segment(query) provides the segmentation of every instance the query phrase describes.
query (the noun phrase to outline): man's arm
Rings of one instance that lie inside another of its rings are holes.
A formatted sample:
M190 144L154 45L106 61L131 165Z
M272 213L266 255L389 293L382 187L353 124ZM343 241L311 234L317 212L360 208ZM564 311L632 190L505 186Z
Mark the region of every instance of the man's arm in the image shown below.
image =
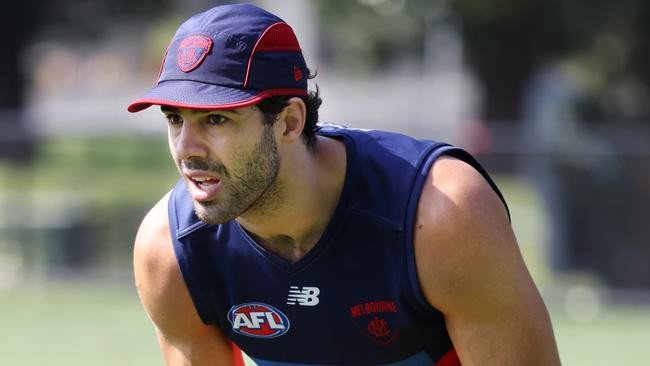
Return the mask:
M167 213L168 194L145 216L136 237L134 251L134 268L137 290L144 308L156 327L156 333L165 359L170 366L185 365L234 365L234 358L231 344L216 327L204 325L196 311L179 269L171 243Z
M415 230L415 251L418 274L423 292L430 304L442 312L453 344L463 365L560 365L559 357L548 312L522 258L504 206L484 178L471 166L455 158L443 157L436 162L432 168L420 199Z

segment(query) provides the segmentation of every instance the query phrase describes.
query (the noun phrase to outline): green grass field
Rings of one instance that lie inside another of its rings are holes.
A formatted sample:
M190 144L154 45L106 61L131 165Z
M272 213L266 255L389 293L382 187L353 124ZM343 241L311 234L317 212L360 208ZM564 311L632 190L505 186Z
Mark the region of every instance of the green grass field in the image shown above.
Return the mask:
M0 353L3 365L157 365L164 364L154 336L152 326L138 302L137 295L133 286L109 284L102 282L86 282L78 280L73 282L51 282L29 285L0 293Z
M588 321L579 321L568 318L559 310L551 313L553 320L557 340L563 365L574 365L578 366L587 365L604 365L633 366L648 365L650 361L650 307L637 308L631 307L605 307L595 319Z

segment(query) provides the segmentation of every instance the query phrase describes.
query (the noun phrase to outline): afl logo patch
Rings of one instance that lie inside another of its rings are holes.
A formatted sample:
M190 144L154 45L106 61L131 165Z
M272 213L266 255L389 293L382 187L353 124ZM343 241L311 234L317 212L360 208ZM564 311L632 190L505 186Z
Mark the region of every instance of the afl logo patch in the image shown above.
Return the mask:
M228 319L234 332L246 336L258 338L273 338L278 337L286 333L289 329L290 324L288 318L279 310L267 304L251 302L234 306L228 311Z
M190 72L199 66L211 49L213 43L212 39L206 36L198 35L193 35L182 40L178 48L178 57L177 62L180 69L184 72Z

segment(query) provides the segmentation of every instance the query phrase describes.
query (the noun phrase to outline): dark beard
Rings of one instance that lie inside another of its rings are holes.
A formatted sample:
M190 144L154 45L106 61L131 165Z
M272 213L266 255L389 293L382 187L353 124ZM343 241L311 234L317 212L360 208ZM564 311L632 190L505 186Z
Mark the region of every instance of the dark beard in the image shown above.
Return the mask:
M222 164L204 160L196 160L191 167L217 173L227 185L224 192L228 195L219 201L205 202L194 202L194 209L199 219L209 224L221 224L232 220L245 213L259 214L274 206L280 198L276 179L279 171L280 161L277 145L274 139L272 126L265 124L262 137L250 153L237 160L231 170L226 169Z

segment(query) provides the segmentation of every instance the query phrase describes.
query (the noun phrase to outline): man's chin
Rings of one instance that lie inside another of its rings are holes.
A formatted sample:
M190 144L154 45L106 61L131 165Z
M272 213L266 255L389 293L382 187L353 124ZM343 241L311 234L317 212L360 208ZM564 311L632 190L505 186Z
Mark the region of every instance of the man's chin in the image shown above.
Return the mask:
M208 224L222 224L226 222L230 221L235 218L230 215L224 215L224 211L218 207L217 203L211 202L205 202L193 201L195 214L202 221Z

